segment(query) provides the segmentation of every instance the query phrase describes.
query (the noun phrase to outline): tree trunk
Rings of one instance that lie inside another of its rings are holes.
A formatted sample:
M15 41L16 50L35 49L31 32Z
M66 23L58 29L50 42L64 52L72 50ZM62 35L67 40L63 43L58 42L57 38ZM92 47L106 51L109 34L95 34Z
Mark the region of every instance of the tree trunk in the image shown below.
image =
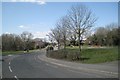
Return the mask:
M58 40L58 51L60 48L60 42Z
M64 49L66 49L66 40L64 43Z
M66 48L66 39L64 35L64 51Z
M80 57L78 58L81 58L81 45L80 40L81 34L78 34L78 38L79 42L78 40L79 49L79 53Z

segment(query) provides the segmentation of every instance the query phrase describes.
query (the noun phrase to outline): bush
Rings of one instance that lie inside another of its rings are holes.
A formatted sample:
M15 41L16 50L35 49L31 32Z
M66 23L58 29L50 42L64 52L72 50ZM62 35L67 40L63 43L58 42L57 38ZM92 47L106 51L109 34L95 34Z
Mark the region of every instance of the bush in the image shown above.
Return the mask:
M120 60L120 56L118 54L118 48L116 47L114 48L98 48L84 49L81 51L81 56L79 53L79 49L77 48L71 48L64 50L50 51L47 53L47 56L52 58L61 59L72 61L79 61L83 63L97 63L108 62L118 60Z
M72 53L73 54L69 53L67 55L67 59L69 60L73 60L71 61L75 60L79 60L80 58L80 56L78 52L76 52Z
M46 51L51 51L55 49L51 46L49 47L47 47Z
M46 56L49 57L60 59L74 60L79 60L80 58L80 57L79 53L74 51L73 53L68 52L70 51L64 50L59 50L55 51L51 51L47 52Z
M48 51L46 55L49 57L60 59L66 58L67 54L66 56L67 53L65 51L61 50L56 50L58 51Z

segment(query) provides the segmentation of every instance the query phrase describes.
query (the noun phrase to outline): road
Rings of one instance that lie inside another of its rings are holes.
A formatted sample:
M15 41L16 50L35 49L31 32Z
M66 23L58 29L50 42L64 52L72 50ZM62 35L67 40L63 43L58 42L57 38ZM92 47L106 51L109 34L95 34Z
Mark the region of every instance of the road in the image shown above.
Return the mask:
M0 77L2 76L2 55L1 54L2 54L0 49Z
M17 80L19 80L21 78L118 78L118 68L117 63L113 65L95 64L81 64L70 62L48 58L45 56L45 52L43 51L36 51L36 52L29 54L10 55L3 57L4 59L5 57L5 61L3 61L2 66L2 78L13 78Z

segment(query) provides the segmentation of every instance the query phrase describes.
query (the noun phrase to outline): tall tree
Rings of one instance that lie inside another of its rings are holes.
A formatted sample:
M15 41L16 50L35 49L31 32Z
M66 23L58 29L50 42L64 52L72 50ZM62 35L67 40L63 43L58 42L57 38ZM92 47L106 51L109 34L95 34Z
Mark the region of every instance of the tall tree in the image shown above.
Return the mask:
M69 31L67 21L68 20L67 16L62 17L56 24L56 27L59 29L61 37L61 39L64 45L64 49L66 49L66 43L69 33L68 35Z
M29 47L31 40L33 37L34 36L30 33L26 31L24 31L21 35L21 37L23 41L24 45L24 49L27 49L28 53L29 51Z
M76 46L77 44L76 45L77 41L77 34L73 31L70 30L70 35L69 39L70 41L70 45L72 45Z
M75 32L78 36L77 35L78 39L79 51L80 54L81 50L81 43L80 45L82 34L83 34L92 27L93 27L96 20L96 19L93 15L92 11L91 11L84 5L76 5L72 6L70 10L68 12L68 19L69 17L68 22L70 28L75 31Z
M60 31L58 27L57 27L53 29L51 29L51 33L49 33L49 37L50 37L56 40L56 41L58 45L58 51L60 48L61 34Z
M118 31L119 29L116 23L112 23L104 27L98 27L95 32L94 35L93 35L89 37L91 39L89 40L93 42L93 44L95 44L103 46L109 45L108 46L118 45L119 43L119 38Z

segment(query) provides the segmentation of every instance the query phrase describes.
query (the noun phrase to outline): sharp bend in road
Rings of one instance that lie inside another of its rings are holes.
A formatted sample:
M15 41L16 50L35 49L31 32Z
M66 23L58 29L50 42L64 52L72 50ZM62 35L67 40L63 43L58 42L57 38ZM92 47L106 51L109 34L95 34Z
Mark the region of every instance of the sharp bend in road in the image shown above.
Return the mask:
M116 72L109 72L102 70L92 69L94 70L89 69L89 67L90 66L86 65L88 67L84 69L84 67L79 69L75 68L72 68L75 66L69 67L71 66L65 63L63 62L65 61L61 61L61 63L58 63L52 59L50 60L46 58L44 58L45 54L45 53L41 51L37 51L39 52L35 52L30 54L25 54L17 55L7 56L6 60L2 63L3 69L2 74L2 78L14 78L18 80L20 79L18 78L116 78L118 77L118 73ZM62 64L63 63L65 64Z

